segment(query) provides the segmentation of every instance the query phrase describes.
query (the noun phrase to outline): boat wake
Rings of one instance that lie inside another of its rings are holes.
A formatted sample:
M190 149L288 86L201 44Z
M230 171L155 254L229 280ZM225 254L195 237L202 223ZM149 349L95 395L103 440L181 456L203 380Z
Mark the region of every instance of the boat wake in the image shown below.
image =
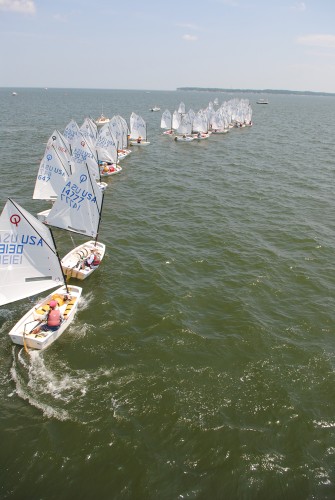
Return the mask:
M44 416L62 421L70 420L75 421L79 421L70 409L72 402L77 402L86 395L87 389L87 383L90 378L90 374L79 370L73 373L61 362L62 366L55 366L55 369L51 369L47 364L42 352L36 350L29 352L29 358L22 347L18 352L17 348L13 347L13 361L11 369L11 375L15 385L15 391L10 395L12 396L16 393L19 397L27 401L42 412Z
M106 388L117 376L114 369L99 368L95 367L91 370L74 369L62 359L58 358L55 352L46 356L43 351L33 350L27 354L24 349L13 345L12 354L12 365L9 372L16 388L8 396L12 397L17 396L26 401L42 413L45 418L79 423L87 425L99 418L97 414L96 397L97 391L101 396L100 405L106 396ZM112 392L105 402L110 408L110 398L114 396Z
M59 397L60 393L59 389L61 384L46 367L39 351L32 351L30 361L25 359L26 355L23 347L17 355L13 346L13 363L11 369L11 375L16 387L15 391L10 395L13 396L15 392L19 397L27 401L33 406L42 411L43 415L49 418L55 418L60 421L71 420L69 413L63 409L55 408L50 404L41 400L40 396L51 390L55 397Z
M95 300L94 295L95 294L91 291L85 294L85 296L82 295L80 301L78 305L78 311L81 311L86 309L90 307L91 303Z

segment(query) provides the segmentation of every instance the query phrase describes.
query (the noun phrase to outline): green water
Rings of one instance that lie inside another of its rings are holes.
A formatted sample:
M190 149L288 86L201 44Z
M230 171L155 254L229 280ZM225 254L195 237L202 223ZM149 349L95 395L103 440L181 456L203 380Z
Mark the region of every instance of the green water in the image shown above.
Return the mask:
M196 111L218 96L220 103L237 95L190 92L98 91L21 89L14 98L10 89L0 89L1 209L9 196L34 214L48 206L31 198L39 163L47 140L55 128L62 132L72 117L81 125L86 116L121 114L128 122L132 110L147 120L149 146L135 149L122 163L123 172L108 179L99 239L107 245L107 254L99 270L83 283L83 299L74 322L58 341L43 353L33 353L30 358L17 346L12 346L7 332L33 303L33 298L0 308L1 404L0 498L9 499L210 499L331 499L335 497L334 457L335 453L334 306L335 279L334 250L334 150L335 98L269 95L269 106L256 106L257 97L251 94L237 96L251 99L254 126L185 145L161 134L160 119L164 109L175 110L181 101ZM56 229L55 236L61 256L72 247L71 237ZM162 110L155 114L148 110L157 104Z

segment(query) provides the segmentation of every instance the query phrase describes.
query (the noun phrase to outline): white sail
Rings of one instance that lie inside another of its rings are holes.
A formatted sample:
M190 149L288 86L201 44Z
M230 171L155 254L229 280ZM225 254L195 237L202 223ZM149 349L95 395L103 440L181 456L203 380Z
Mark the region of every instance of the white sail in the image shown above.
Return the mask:
M95 146L96 148L99 160L105 162L110 162L115 163L117 160L117 141L113 135L109 122L100 128Z
M98 164L97 153L92 144L91 139L87 140L84 136L75 120L71 120L64 130L64 135L70 143L72 152L72 157L74 164L75 169L77 165L87 164L90 169L92 174L95 178L100 180L100 173Z
M78 125L75 120L72 119L65 128L63 134L70 144L72 147L72 143L82 136Z
M130 120L130 139L137 140L140 136L145 142L147 139L146 123L144 120L141 116L137 115L132 113Z
M100 174L96 149L92 149L89 142L80 134L72 140L72 157L74 166L74 170L81 166L87 164L93 176L96 180L100 180Z
M181 115L175 110L172 116L172 129L177 130L180 124L181 119Z
M124 149L128 147L128 136L130 133L127 122L126 121L122 116L118 115L116 117L118 120L120 124L122 132L122 137L121 142L122 143L118 144L119 149Z
M10 303L42 292L61 285L64 281L63 275L50 229L9 198L0 217L0 305Z
M119 149L119 145L121 145L123 141L123 130L121 124L119 120L116 116L113 116L110 121L109 125L111 133L115 140L115 143L116 149Z
M208 132L208 122L206 114L201 110L194 116L192 127L192 128L194 132L200 132L204 133Z
M178 134L187 135L191 134L192 130L192 122L188 114L184 114L186 115L183 115L179 126L177 130L176 131Z
M33 195L33 199L48 200L53 200L57 197L56 193L59 189L59 186L63 187L69 175L72 173L73 167L71 160L70 149L69 143L59 131L55 130L52 135L48 140L44 155L40 164L37 176Z
M161 119L161 121L160 128L165 129L171 129L172 127L172 117L171 113L167 108L163 113Z
M187 114L189 115L191 121L192 123L196 114L193 109L190 108Z
M134 112L132 112L130 116L130 122L129 120L130 128L130 134L131 132L131 131L134 127L134 125L136 122L138 118L138 115Z
M225 127L225 122L223 116L223 112L222 114L221 109L219 109L211 116L210 123L212 130L223 130Z
M90 171L86 165L83 165L77 169L73 175L69 177L68 181L65 186L58 194L58 196L45 222L52 226L88 236L96 239L98 231L101 215L103 197L103 193L95 181L90 175Z
M90 142L91 149L94 149L94 145L96 141L98 134L98 130L97 126L93 120L91 118L87 117L79 129L82 135L86 140L89 144Z
M185 106L184 102L180 102L178 109L178 113L183 115L184 113L185 115Z

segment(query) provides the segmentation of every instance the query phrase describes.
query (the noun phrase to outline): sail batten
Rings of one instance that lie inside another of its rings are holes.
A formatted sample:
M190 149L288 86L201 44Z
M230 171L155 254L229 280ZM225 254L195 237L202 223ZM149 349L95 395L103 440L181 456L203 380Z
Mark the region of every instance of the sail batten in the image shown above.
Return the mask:
M25 278L25 282L41 281L45 281L52 280L52 276L41 276L43 277L38 276L36 277L31 277Z

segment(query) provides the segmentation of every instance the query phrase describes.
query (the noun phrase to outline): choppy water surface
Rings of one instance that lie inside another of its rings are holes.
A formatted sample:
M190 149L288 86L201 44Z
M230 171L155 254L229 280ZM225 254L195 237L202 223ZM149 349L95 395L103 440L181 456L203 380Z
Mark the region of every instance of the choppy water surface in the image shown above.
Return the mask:
M28 356L8 339L8 330L30 306L33 298L0 308L1 402L1 498L81 499L102 498L242 498L334 499L335 495L334 458L335 453L334 306L335 279L334 250L334 152L335 98L269 95L269 106L256 106L256 96L182 92L99 91L21 89L14 98L10 89L2 89L0 122L1 150L1 209L9 196L34 214L47 206L31 198L38 167L47 140L55 128L62 132L72 117L81 125L86 116L121 114L128 121L133 110L147 120L150 146L135 149L122 163L123 173L108 180L99 239L107 244L107 254L100 269L83 283L83 299L75 320L61 338L45 352ZM161 134L160 117L165 108L175 110L181 101L196 111L218 96L220 103L233 97L250 98L255 126L199 142L180 144ZM69 235L54 231L61 255L73 246ZM160 105L161 113L149 112L151 106Z

